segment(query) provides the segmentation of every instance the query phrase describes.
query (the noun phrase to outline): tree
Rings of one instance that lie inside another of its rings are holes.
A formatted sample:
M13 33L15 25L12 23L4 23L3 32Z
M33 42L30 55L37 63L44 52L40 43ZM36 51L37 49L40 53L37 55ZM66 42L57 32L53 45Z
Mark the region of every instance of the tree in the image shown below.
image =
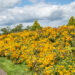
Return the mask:
M2 34L6 34L10 33L10 31L9 27L5 28L3 28L0 30L4 33Z
M31 30L35 30L43 28L40 26L40 25L36 19L34 23L31 27Z
M31 26L27 25L29 26L26 26L25 30L30 30L31 28Z
M75 25L75 20L73 16L69 19L69 21L67 25Z
M21 24L17 25L15 28L11 29L10 33L11 32L18 32L22 31L22 29L23 25Z

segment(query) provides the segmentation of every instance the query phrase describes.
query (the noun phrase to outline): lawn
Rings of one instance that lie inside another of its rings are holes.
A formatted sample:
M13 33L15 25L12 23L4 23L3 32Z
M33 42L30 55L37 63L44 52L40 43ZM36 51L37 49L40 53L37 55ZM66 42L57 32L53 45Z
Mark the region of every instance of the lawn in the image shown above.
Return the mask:
M25 71L29 68L24 64L17 64L19 65L12 63L13 62L3 57L0 57L0 68L4 70L6 73L7 71L7 75L33 75L33 73L31 72L29 72Z

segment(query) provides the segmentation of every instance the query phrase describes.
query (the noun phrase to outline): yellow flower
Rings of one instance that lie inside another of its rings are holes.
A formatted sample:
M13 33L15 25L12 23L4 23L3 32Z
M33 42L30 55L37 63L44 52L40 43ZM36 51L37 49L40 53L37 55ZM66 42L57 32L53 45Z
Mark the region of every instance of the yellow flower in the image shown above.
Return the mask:
M34 75L37 75L36 71Z

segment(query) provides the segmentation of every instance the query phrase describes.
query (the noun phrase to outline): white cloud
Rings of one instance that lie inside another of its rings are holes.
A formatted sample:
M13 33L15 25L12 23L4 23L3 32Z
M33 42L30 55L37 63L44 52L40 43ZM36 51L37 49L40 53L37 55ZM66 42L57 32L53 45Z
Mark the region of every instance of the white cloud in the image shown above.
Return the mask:
M5 10L4 8L8 8L13 7L17 4L21 2L21 0L0 0L0 11Z
M33 3L44 2L46 0L28 0L28 1Z
M30 2L35 3L39 0L29 0Z
M69 3L71 4L63 5L57 5L47 4L43 2L37 4L31 5L30 5L22 7L15 7L8 9L7 9L1 12L3 13L0 13L0 24L1 26L4 25L2 26L7 25L12 25L22 23L26 25L26 24L29 25L27 24L32 24L35 19L37 19L40 23L42 26L47 26L45 25L49 26L53 26L52 27L56 26L57 28L58 25L62 25L67 23L67 22L70 17L71 16L75 16L75 2ZM15 0L18 1L20 0Z

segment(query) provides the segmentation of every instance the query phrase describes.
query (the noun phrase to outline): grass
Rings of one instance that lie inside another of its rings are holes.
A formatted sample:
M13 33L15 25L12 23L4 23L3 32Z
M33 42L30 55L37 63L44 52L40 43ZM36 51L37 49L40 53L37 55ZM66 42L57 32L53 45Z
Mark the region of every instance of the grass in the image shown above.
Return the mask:
M7 59L4 57L0 57L0 69L3 69L6 73L7 71L7 75L33 75L33 72L28 72L24 69L28 69L28 68L25 64L21 64L15 65L17 64L12 63L12 61Z

